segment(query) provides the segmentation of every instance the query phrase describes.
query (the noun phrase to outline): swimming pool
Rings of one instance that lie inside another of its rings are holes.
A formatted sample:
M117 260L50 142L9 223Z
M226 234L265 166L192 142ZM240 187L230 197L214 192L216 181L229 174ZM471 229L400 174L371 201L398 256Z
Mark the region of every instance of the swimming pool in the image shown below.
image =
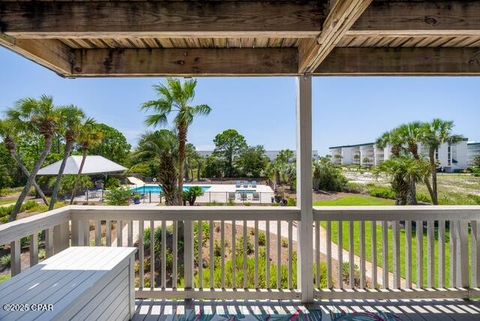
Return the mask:
M161 187L157 185L147 185L143 186L131 189L133 192L138 193L146 194L150 193L155 194L159 194L163 191ZM203 192L207 192L209 190L211 186L202 185L201 187ZM183 190L186 191L193 186L188 185L184 185Z

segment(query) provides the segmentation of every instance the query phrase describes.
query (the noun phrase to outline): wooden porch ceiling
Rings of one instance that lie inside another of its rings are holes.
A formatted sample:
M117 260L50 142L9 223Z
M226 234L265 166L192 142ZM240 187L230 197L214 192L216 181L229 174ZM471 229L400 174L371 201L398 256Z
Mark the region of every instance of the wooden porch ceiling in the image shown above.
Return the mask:
M308 74L319 75L480 75L480 1L460 0L329 0L297 0L267 1L263 0L161 1L20 1L0 0L0 44L66 77L165 76L280 76Z

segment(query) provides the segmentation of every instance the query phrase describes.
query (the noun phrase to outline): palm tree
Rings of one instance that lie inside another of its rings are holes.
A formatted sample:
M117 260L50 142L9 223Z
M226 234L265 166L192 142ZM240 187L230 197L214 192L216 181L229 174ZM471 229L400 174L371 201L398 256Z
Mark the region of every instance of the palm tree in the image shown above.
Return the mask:
M402 139L399 134L399 131L396 129L383 133L378 139L377 138L376 144L378 147L383 149L387 147L388 146L390 146L392 155L395 157L399 157L401 155L403 147L403 143Z
M204 192L201 186L192 186L187 190L183 192L184 204L185 206L187 201L189 205L192 206L194 205L197 198L204 195Z
M422 159L415 159L413 156L404 155L387 160L381 164L376 170L384 173L392 177L391 185L396 194L396 205L413 205L417 204L416 195L416 183L425 180L423 179L429 175L429 163Z
M165 201L166 205L175 205L177 202L177 176L178 178L176 164L178 164L177 159L178 143L176 134L169 130L164 129L157 131L144 134L140 140L137 148L132 157L132 161L136 164L146 164L154 168L160 185L165 196Z
M103 138L103 134L98 128L94 119L89 117L80 127L77 137L77 141L82 151L82 160L75 181L70 202L72 205L77 191L80 179L83 169L88 154L88 150L102 143Z
M20 211L22 205L34 181L37 174L51 150L53 140L58 130L59 116L58 110L53 103L53 97L44 95L37 99L31 98L26 98L18 101L15 107L7 111L8 116L13 120L24 124L29 129L41 135L45 141L45 146L29 176L27 182L18 199L10 216L9 221L15 220L17 215Z
M421 156L418 151L418 146L423 142L425 134L424 124L420 122L412 122L401 126L397 128L397 132L401 140L406 146L406 150L417 160L421 159ZM429 175L423 177L423 182L426 186L432 200L433 204L435 197L433 188L430 182Z
M440 146L446 143L454 144L459 142L464 138L460 135L454 135L452 132L454 125L453 121L446 121L439 119L435 119L430 123L423 124L423 144L428 147L428 151L432 181L432 201L434 205L438 205L438 195L437 172L437 167L436 154Z
M61 132L64 137L65 141L65 150L61 165L57 176L52 195L50 203L49 210L53 210L60 190L63 175L67 160L70 156L74 146L77 136L79 132L82 121L85 116L84 112L76 106L71 105L69 106L59 108L60 117L61 123Z
M178 196L178 205L182 205L183 193L184 168L188 128L192 123L196 115L208 115L212 109L207 105L190 105L195 97L195 89L197 84L197 80L189 80L182 83L179 79L167 78L167 84L154 85L154 89L160 97L156 100L146 101L142 106L142 110L154 111L154 114L148 115L145 122L149 126L164 126L167 122L167 118L172 112L176 112L174 123L177 131L178 139Z
M27 177L31 176L29 171L24 164L17 151L17 146L16 142L18 139L18 134L21 130L18 125L16 125L14 121L8 120L0 120L0 135L3 139L5 146L25 176ZM47 199L45 195L40 187L34 179L33 181L33 185L37 192L47 206L49 204Z

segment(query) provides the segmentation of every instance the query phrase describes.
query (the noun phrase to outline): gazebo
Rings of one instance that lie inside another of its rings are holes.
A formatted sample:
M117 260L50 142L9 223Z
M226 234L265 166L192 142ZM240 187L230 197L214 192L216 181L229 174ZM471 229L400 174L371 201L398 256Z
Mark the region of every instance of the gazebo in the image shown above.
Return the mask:
M88 155L85 160L85 162L82 171L82 175L110 174L117 174L125 172L128 169L121 165L114 162L102 156L96 155ZM79 171L81 164L83 156L70 156L67 160L64 172L64 175L77 175ZM53 176L58 174L62 161L60 160L43 168L39 170L38 175L41 176Z
M373 299L468 298L480 296L480 235L477 223L480 219L479 207L328 208L313 208L312 200L312 76L480 76L480 1L452 0L298 0L266 1L262 0L190 1L19 1L0 0L0 44L66 78L97 77L145 77L178 76L190 77L297 76L297 208L198 208L136 209L68 208L56 225L52 217L41 227L57 231L57 247L52 243L53 252L69 245L88 245L85 220L108 226L114 221L131 226L132 222L161 221L184 221L184 288L178 290L176 273L171 285L167 285L164 262L160 267L150 264L152 275L158 270L161 276L157 281L151 276L149 288L143 282L143 243L139 250L141 261L141 282L135 293L137 298L238 299L299 299L303 302L326 299ZM290 259L292 252L292 222L297 221L297 288L292 283L292 262L288 263L288 287L271 288L270 278L282 279L281 271L276 275L270 275L270 257L267 251L267 283L263 289L258 282L258 257L255 258L255 287L251 288L234 283L233 289L227 289L225 282L225 258L222 259L222 285L194 283L194 274L203 280L203 273L214 275L213 266L194 265L193 221L210 222L211 231L214 223L220 221L222 234L225 220L256 221L254 232L258 232L258 221L277 222L278 234L286 226ZM333 284L332 260L342 261L359 264L360 286L353 286L354 264L350 264L350 290ZM15 226L8 226L10 238L0 236L0 245L36 232L39 225L32 224L30 228L23 227L22 234L14 234ZM327 285L324 289L320 283L320 244L326 244ZM332 223L348 222L349 251L344 257L342 228L332 235ZM367 241L377 245L377 222L382 229L382 247L372 246L367 256ZM19 248L11 255L15 273L20 273ZM413 253L412 234L417 244L428 244ZM371 223L372 240L366 238L366 226ZM360 241L359 252L353 251L357 237ZM71 225L72 239L65 224L66 218ZM338 236L338 246L332 245L332 238ZM448 245L450 256L447 262L445 249ZM360 225L358 230L353 228L354 221Z

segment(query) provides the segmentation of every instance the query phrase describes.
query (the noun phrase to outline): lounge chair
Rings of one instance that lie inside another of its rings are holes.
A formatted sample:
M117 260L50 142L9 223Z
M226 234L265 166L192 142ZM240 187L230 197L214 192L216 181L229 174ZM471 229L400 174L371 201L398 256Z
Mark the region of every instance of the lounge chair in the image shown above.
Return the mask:
M243 183L243 187L246 188L248 188L249 184L248 181L244 181Z
M256 181L252 181L251 184L252 188L256 188L257 186L257 182Z
M236 188L241 188L241 182L240 181L236 181Z

